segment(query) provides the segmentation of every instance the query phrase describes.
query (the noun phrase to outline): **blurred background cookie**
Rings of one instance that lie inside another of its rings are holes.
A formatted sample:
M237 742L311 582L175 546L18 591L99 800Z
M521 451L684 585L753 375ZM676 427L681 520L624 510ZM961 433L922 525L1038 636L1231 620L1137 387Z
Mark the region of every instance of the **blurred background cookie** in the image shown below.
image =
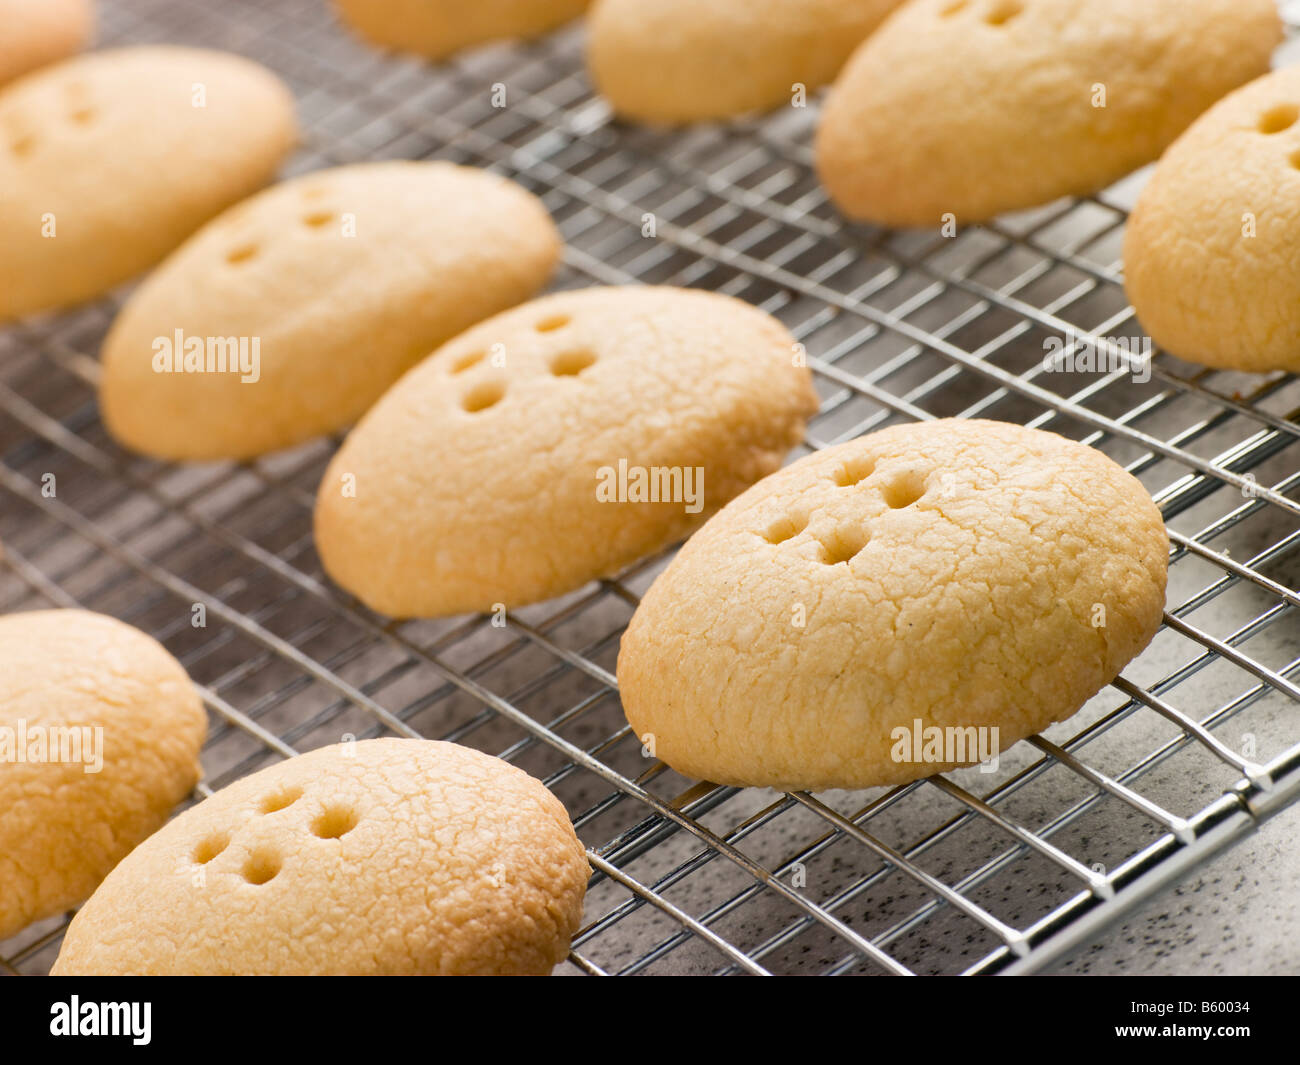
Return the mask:
M0 86L40 67L75 54L88 46L94 27L94 10L91 0L0 0Z
M155 264L208 219L269 181L296 142L293 100L287 88L271 72L241 57L219 52L167 46L148 46L95 53L58 64L0 91L0 269L0 321L93 298Z
M1283 31L1274 0L998 0L913 0L856 51L832 89L821 117L815 148L818 172L832 200L849 217L891 226L941 226L949 214L960 224L979 222L1005 211L1036 206L1064 196L1090 194L1153 160L1193 119L1228 91L1265 72Z
M502 38L530 38L546 32L580 15L591 0L333 0L342 20L371 43L394 50L413 52L431 59L440 59L462 48Z
M790 104L831 81L856 47L902 0L597 0L588 19L588 68L594 83L621 116L652 122L677 123L729 117Z
M541 202L514 183L486 171L444 163L394 161L323 170L277 186L221 215L168 259L130 298L103 344L100 401L107 428L124 447L168 459L246 458L339 430L355 422L404 371L469 325L531 297L545 284L560 257L561 239Z

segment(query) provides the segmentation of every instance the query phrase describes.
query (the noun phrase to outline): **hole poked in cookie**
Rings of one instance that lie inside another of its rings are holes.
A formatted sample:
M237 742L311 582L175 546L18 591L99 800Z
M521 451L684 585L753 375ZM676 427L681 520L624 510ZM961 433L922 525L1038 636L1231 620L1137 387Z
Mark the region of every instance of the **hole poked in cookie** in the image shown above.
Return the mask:
M1258 131L1269 136L1285 131L1295 124L1300 117L1300 108L1292 104L1282 104L1272 108L1261 116L1258 126Z
M803 515L793 515L782 517L773 522L762 535L769 544L778 545L799 535L807 526L807 517Z
M556 314L545 318L541 320L536 324L535 328L537 332L542 333L554 332L568 325L571 320L570 316L563 314Z
M837 530L821 544L822 550L821 561L827 565L835 565L848 562L865 548L870 540L870 532L867 528L844 527Z
M869 457L864 456L847 460L836 472L834 476L835 483L841 487L851 487L868 478L874 470L874 461Z
M247 882L254 885L264 885L276 877L282 868L282 862L279 855L268 848L263 847L252 852L246 860L242 869L242 875Z
M327 211L317 211L305 215L302 220L304 225L313 229L323 229L332 223L336 217L333 212Z
M587 349L578 349L564 352L552 359L550 365L551 373L556 376L577 376L596 362L596 355Z
M1296 151L1291 154L1290 158L1290 162L1293 168L1300 170L1300 151Z
M205 865L221 854L228 847L230 840L229 834L217 833L204 838L194 849L193 858L197 864Z
M69 117L72 122L79 125L85 126L90 124L94 121L98 114L97 110L92 106L88 105L84 105L75 108L70 112Z
M904 509L916 503L925 493L925 482L922 474L909 472L895 478L883 488L882 496L887 506L893 509Z
M478 384L465 393L462 399L462 408L469 413L477 413L495 406L504 398L506 390L504 384L498 381L486 381Z
M263 814L271 814L287 808L297 801L303 793L301 788L295 786L285 788L269 795L261 802L260 809Z
M19 134L10 141L10 150L15 156L22 157L30 155L35 148L36 142L35 137L29 134Z
M314 835L322 839L339 839L356 827L359 819L355 811L350 808L338 805L332 805L326 807L312 822L311 829Z
M456 357L451 364L450 371L453 374L458 374L466 371L479 364L486 356L486 351L476 351Z
M1024 6L1021 0L995 0L985 16L985 22L991 26L1001 26L1006 24L1023 12Z
M941 17L950 17L959 13L967 7L969 0L950 0L940 11Z
M249 261L255 257L258 253L259 249L257 245L249 243L235 247L228 252L226 256L227 263L231 265L239 265Z

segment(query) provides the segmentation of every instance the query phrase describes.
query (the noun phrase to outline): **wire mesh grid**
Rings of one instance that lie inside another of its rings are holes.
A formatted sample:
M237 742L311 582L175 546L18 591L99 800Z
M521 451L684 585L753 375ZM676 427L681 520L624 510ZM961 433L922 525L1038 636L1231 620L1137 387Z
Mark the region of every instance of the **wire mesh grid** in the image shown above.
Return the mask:
M827 203L811 171L809 141L817 105L738 124L665 132L616 125L582 74L580 26L530 45L492 45L436 67L367 50L339 29L320 0L114 0L103 4L102 44L185 42L238 51L277 70L297 92L306 140L290 172L379 158L439 158L497 169L540 194L568 241L560 287L639 281L729 292L780 317L807 349L822 401L803 450L832 444L904 419L985 416L1051 429L1103 449L1142 479L1161 507L1173 539L1166 623L1150 648L1076 716L1005 753L995 774L972 768L889 790L788 795L688 781L646 756L622 717L613 671L620 634L669 552L572 595L513 614L503 626L484 616L398 623L373 615L324 580L310 539L313 492L337 441L323 441L252 463L173 467L125 455L106 436L95 405L96 349L123 296L0 331L0 611L76 605L116 615L162 640L200 684L212 721L197 798L278 760L353 734L453 739L505 757L545 781L569 807L595 872L565 973L940 973L1042 969L1300 795L1299 472L1300 380L1205 371L1158 353L1146 375L1138 363L1060 370L1044 365L1045 341L1138 334L1120 285L1119 242L1137 178L1093 199L1064 202L954 234L900 233L844 225ZM47 971L67 920L55 918L0 946L0 969L11 974Z

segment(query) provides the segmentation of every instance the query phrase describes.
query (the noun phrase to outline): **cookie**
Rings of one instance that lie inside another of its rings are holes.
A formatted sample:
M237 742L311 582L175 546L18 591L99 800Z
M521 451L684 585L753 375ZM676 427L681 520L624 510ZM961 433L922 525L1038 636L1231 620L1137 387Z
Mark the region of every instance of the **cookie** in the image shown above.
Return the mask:
M107 428L124 447L165 459L244 459L342 429L356 421L404 371L471 324L531 297L546 281L560 257L561 240L542 203L514 183L487 172L445 163L383 162L322 171L276 186L235 207L198 232L141 286L126 305L104 342L100 400Z
M183 668L151 637L111 618L78 610L51 610L0 616L0 941L33 922L60 913L85 900L121 859L165 822L173 807L189 794L200 777L199 752L206 733L206 713Z
M1126 291L1142 326L1157 344L1183 358L1217 368L1256 372L1276 370L1300 371L1300 162L1300 67L1289 67L1271 73L1236 91L1209 110L1167 151L1141 195L1127 225L1123 254Z
M0 86L41 67L76 54L86 47L93 32L94 14L90 0L0 0L0 73Z
M623 637L616 671L627 719L652 754L687 776L724 784L797 790L895 785L985 759L1075 712L1145 647L1161 624L1169 547L1159 511L1138 481L1100 452L1049 433L996 422L944 420L894 427L815 453L759 483L722 510L692 538L646 593Z
M774 469L798 441L817 401L799 348L778 321L738 300L712 293L660 287L594 288L544 297L480 324L447 344L396 384L365 417L328 466L319 490L315 518L317 548L328 575L375 610L395 616L434 616L513 608L575 590L685 536L722 504Z
M52 973L67 975L545 975L566 956L579 922L590 868L563 806L540 782L502 760L447 742L377 738L318 749L239 780L182 814L133 852L105 881L71 923Z
M870 34L902 0L672 0L597 0L588 22L588 66L593 81L619 115L659 123L679 123L734 116L806 100L808 94L831 81L857 45Z
M141 47L96 53L67 61L18 81L0 93L0 269L0 320L73 304L98 296L156 263L208 219L268 181L295 143L293 104L287 89L268 71L235 55L175 47Z
M834 84L821 117L815 144L817 169L830 198L850 217L891 226L939 227L954 219L961 224L983 221L1002 212L1093 193L1153 160L1203 111L1230 90L1267 71L1272 50L1282 38L1275 0L999 0L917 0L904 6L858 49Z
M469 4L458 0L334 0L341 19L370 42L385 48L416 53L431 59L440 59L463 48L502 38L532 38L545 33L580 15L590 0L478 0Z

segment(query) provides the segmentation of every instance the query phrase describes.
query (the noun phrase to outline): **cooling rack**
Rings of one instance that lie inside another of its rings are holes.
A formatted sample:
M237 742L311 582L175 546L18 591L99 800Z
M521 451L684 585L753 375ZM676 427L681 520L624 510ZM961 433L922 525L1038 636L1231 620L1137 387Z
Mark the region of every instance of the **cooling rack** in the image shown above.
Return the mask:
M517 612L502 628L481 617L399 623L371 614L324 579L310 539L313 492L337 441L323 441L253 463L171 467L121 453L104 433L94 399L97 347L123 296L0 331L0 611L76 605L113 614L151 633L179 657L202 690L213 723L194 800L279 759L350 736L418 736L456 740L507 758L545 781L568 806L594 865L585 918L562 974L1035 972L1064 958L1130 909L1248 833L1300 795L1300 581L1300 381L1212 372L1158 353L1148 366L1123 355L1139 331L1122 293L1118 247L1139 176L1102 194L956 231L902 234L843 224L826 202L809 165L816 103L759 120L666 133L617 125L583 77L579 26L530 45L487 46L438 67L374 52L347 37L321 0L103 0L102 44L181 42L239 51L277 70L296 90L306 137L290 173L376 158L440 158L496 169L541 195L569 244L558 287L634 281L710 288L742 298L780 317L806 348L822 401L804 452L907 419L985 416L1051 429L1101 448L1143 480L1162 509L1173 543L1166 624L1149 649L1075 717L1004 753L996 773L968 769L889 790L786 794L688 781L646 757L621 716L614 671L619 638L640 596L672 552L566 597ZM0 972L41 974L52 964L66 920L55 918L0 945ZM1055 337L1069 355L1083 343L1109 356L1102 370L1043 360Z

